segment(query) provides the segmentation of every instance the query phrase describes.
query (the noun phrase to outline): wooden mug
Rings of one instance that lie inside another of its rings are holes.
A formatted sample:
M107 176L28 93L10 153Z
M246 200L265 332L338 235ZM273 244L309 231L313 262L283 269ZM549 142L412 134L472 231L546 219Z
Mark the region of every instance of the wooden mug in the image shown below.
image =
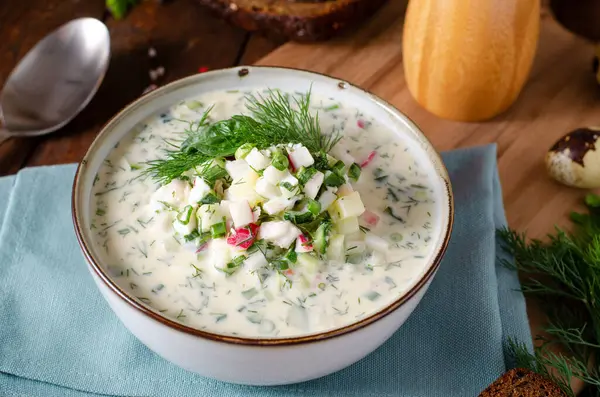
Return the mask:
M403 60L406 79L409 90L418 103L433 114L443 118L462 121L479 121L489 119L505 111L517 98L530 72L538 41L540 20L540 0L410 0L406 14L403 38Z

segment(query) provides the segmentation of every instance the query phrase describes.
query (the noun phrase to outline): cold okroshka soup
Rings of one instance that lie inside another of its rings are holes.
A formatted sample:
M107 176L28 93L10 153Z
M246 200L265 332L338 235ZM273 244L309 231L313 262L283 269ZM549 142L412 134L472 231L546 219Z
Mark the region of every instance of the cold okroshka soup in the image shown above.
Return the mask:
M92 234L108 274L128 293L174 321L213 333L252 338L280 338L319 333L358 322L398 300L412 286L431 261L440 225L440 182L417 145L349 103L311 93L289 93L263 88L245 92L213 92L177 103L169 109L142 122L116 146L100 168L92 190Z

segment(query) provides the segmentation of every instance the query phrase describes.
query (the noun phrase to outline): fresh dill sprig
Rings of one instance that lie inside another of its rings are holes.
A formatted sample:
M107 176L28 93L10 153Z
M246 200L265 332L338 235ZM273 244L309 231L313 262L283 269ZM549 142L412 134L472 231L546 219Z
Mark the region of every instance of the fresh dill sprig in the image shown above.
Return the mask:
M563 390L573 377L579 379L588 385L587 395L600 397L600 366L597 361L600 356L600 196L588 195L586 199L587 213L572 213L573 230L567 232L557 227L555 234L548 235L548 240L544 242L538 239L528 240L526 235L509 229L503 229L498 231L504 250L514 257L514 263L506 259L501 261L505 266L518 270L523 277L522 290L525 294L537 298L548 316L548 322L542 331L549 336L536 338L540 343L533 356L519 344L512 343L513 353L521 365L530 364L525 366L545 376L550 376ZM560 354L548 349L557 344L565 354ZM571 390L568 386L564 391L573 395Z
M204 164L213 159L233 156L241 145L248 143L260 149L280 144L297 143L304 145L313 154L322 155L330 151L341 138L339 132L326 135L322 133L317 113L314 117L310 111L310 92L299 97L285 95L276 90L270 90L267 97L251 95L246 95L246 107L250 115L235 115L230 118L209 124L208 119L211 109L207 110L199 121L190 123L185 132L185 139L179 144L168 142L173 148L166 150L166 157L146 162L147 167L142 174L151 177L163 185L179 177L187 171Z

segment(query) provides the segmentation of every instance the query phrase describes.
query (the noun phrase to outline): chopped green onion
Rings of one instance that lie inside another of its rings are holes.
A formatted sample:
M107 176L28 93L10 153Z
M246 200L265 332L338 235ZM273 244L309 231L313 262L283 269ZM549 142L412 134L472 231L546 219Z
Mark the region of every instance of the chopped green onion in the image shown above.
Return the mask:
M194 110L204 106L203 103L196 100L191 100L186 102L186 106L191 110Z
M314 162L315 160L314 166L317 170L322 171L326 171L330 169L329 161L326 154L324 153L313 154Z
M359 178L361 174L361 167L357 163L353 163L350 167L348 172L348 176L355 181L357 181Z
M184 236L184 240L187 242L189 242L196 239L196 238L200 237L198 230L194 230L189 234Z
M297 254L294 249L295 247L292 246L292 249L291 247L283 258L292 263L296 263L297 259Z
M318 288L322 290L325 290L326 286L326 284L322 282L318 284Z
M304 185L305 184L315 175L317 171L315 168L309 167L310 168L301 167L298 171L296 176L300 183Z
M391 240L395 242L399 242L403 240L403 235L399 233L392 233L390 236Z
M217 269L222 271L228 275L231 275L236 272L246 258L246 257L242 255L235 258L230 262L226 264L227 265L223 268L217 268Z
M328 235L332 225L331 221L325 219L319 226L315 233L314 240L314 247L315 251L321 254L325 254L327 247L328 243L327 238L328 240Z
M314 218L314 216L312 212L286 211L284 214L284 220L287 220L295 224L299 224L311 222Z
M370 291L365 295L370 301L374 301L378 299L378 298L382 296L377 292L375 291Z
M224 237L226 234L226 223L224 219L223 222L216 223L211 226L211 234L212 238L216 239L217 238Z
M342 175L343 171L345 167L345 163L343 161L339 160L333 165L332 170L332 171L338 174L338 175Z
M292 192L295 188L296 187L289 182L285 181L279 184L280 186L285 188L287 190L291 192L291 190Z
M235 155L236 160L240 160L245 158L250 152L254 147L251 143L246 143L241 146L235 151Z
M287 157L285 155L278 151L273 154L272 161L272 166L281 171L287 170L289 166L289 161Z
M327 186L334 187L338 187L345 183L345 181L343 177L333 172L328 171L325 176L324 183Z
M285 270L289 269L289 265L287 261L285 260L277 259L279 260L273 260L271 263L276 269L281 270Z
M189 223L192 215L193 209L192 205L188 205L184 207L182 211L178 213L177 217L177 221L184 225L190 224Z
M214 192L210 192L202 198L199 202L199 203L204 204L213 204L218 203L221 201Z
M315 216L319 214L321 209L321 205L320 202L317 201L312 199L309 199L307 206L309 212L310 212Z

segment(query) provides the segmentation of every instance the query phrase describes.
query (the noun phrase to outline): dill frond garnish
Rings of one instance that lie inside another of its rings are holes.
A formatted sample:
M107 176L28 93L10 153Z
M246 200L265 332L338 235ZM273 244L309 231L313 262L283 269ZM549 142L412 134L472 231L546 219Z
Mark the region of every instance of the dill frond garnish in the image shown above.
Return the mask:
M147 167L142 175L150 176L158 182L165 184L181 176L184 172L201 165L213 159L233 156L236 150L248 142L260 150L278 144L298 143L304 145L312 154L325 155L341 138L339 132L328 135L323 134L320 127L318 115L313 116L310 111L310 91L299 97L283 94L277 90L269 90L267 95L246 95L246 105L249 115L235 115L227 119L208 124L208 119L211 109L207 110L199 121L190 123L185 132L185 139L179 143L168 142L173 149L166 150L165 158L152 160L146 163Z
M589 385L585 395L600 396L600 317L600 196L588 195L585 200L587 213L571 213L573 228L570 232L556 227L556 233L548 236L548 241L528 240L525 235L509 229L498 230L499 236L505 250L514 257L514 263L508 260L503 260L503 265L517 270L523 275L522 288L523 293L538 299L549 320L543 329L546 336L537 336L538 345L533 355L519 344L512 342L511 349L518 365L532 370L550 378L569 395L574 395L569 385L572 378L579 379ZM565 354L557 353L548 348L557 344Z

